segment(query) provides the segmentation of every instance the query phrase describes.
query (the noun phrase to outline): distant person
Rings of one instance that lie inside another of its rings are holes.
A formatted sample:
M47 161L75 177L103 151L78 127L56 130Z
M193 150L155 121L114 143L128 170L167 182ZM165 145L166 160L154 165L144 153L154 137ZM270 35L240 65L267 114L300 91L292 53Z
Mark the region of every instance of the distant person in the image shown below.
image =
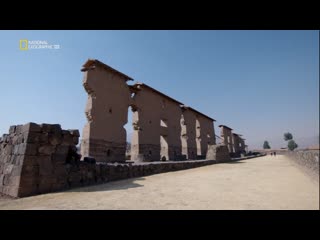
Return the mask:
M274 152L274 156L276 156L276 152Z
M273 156L273 153L271 151L271 156Z

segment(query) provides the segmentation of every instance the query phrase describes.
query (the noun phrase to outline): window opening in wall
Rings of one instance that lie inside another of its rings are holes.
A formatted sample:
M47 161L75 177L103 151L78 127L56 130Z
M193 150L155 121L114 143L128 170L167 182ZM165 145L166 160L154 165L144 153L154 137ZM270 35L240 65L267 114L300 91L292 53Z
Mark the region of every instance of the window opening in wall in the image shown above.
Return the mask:
M160 136L160 160L166 159L164 161L168 159L169 159L169 151L167 139L167 136L161 135Z
M197 151L197 155L202 155L201 137L201 127L200 123L198 119L196 119L196 141Z
M166 119L160 119L160 126L164 127L168 127L168 124Z
M125 131L126 139L126 150L125 155L126 153L126 159L129 160L132 156L132 160L135 160L136 154L133 157L131 152L132 146L138 145L137 144L137 139L136 135L139 130L140 130L139 121L139 115L138 108L135 106L130 106L128 107L127 118L127 122L123 127Z

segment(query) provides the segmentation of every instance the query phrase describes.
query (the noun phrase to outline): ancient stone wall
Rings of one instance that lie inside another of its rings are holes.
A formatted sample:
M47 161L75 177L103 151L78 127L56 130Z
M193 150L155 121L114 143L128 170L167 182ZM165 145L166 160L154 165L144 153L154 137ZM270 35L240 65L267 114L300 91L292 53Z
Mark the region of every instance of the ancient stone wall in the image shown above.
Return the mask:
M221 131L220 135L223 140L223 144L227 146L229 150L229 153L232 155L234 152L233 138L232 133L232 129L228 127L223 125L219 125L220 129L221 127Z
M132 103L138 109L134 114L133 119L134 131L132 141L132 160L136 159L138 155L143 155L144 161L175 160L181 158L181 143L180 139L181 127L180 122L181 114L180 103L168 97L145 84L134 84L135 94Z
M196 131L196 116L193 111L189 108L184 106L182 106L182 111L183 119L181 122L183 126L183 132L181 133L182 143L182 155L185 155L187 159L196 159L197 157L197 152Z
M301 166L306 170L313 174L317 175L318 181L319 179L319 150L302 150L298 151L287 151L283 153L296 163Z
M88 121L83 130L81 146L81 155L86 156L94 157L96 161L119 162L125 162L126 132L124 126L127 122L128 113L128 109L131 100L129 87L126 83L127 80L131 80L131 78L96 60L88 60L84 66L84 73L83 86L88 94L88 98L85 112Z
M238 134L233 133L232 135L233 137L233 144L235 153L239 153L240 152L240 148L239 146L240 142L240 138Z
M199 129L197 138L199 139L199 143L200 149L198 149L198 155L199 157L204 159L206 157L207 151L209 145L215 144L215 134L214 129L213 120L203 116L204 115L197 114L196 116L199 123L198 130L197 128L198 131Z
M4 134L0 141L0 192L14 197L21 197L64 189L67 185L69 177L67 163L72 164L73 154L77 151L76 146L78 143L79 134L78 130L62 130L60 125L56 124L51 125L47 124L43 124L39 125L34 123L30 123L23 125L10 126L9 134Z
M124 126L128 121L128 108L131 107L133 114L133 132L131 142L131 160L136 161L149 161L195 159L205 159L208 147L208 145L216 144L214 128L213 123L215 120L195 110L143 83L137 83L133 85L128 85L127 81L133 79L97 60L89 60L83 65L84 76L83 85L88 95L86 114L88 121L83 130L83 134L81 144L81 153L83 157L93 157L99 162L125 162L126 132ZM229 149L229 153L234 153L233 138L232 133L230 128L224 126L222 129L222 135L224 139L224 143Z
M241 152L245 152L246 149L244 148L246 148L245 141L244 139L240 137L239 140L239 145L240 143L239 150Z
M91 163L80 161L80 157L76 153L76 145L78 142L79 134L78 130L62 130L59 124L42 124L28 123L30 124L20 125L10 127L9 134L4 134L0 141L0 193L14 197L22 197L52 192L77 187L133 177L137 177L164 172L173 171L203 166L215 163L215 161L186 161L170 162L148 163L122 164L118 163Z

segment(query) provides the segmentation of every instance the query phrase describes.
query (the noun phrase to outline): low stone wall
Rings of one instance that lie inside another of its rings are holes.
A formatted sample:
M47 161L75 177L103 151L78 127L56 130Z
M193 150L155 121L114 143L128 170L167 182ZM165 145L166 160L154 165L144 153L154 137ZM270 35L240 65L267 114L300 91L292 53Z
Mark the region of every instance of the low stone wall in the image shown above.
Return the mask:
M129 164L117 163L101 163L93 164L81 162L77 165L68 165L68 177L67 188L79 187L88 185L93 184L103 183L111 181L144 176L173 171L177 171L187 169L209 165L216 163L212 160L195 160L193 161L169 162L136 163Z
M86 185L102 183L115 180L137 177L166 172L175 171L208 165L216 163L212 160L181 161L142 163L91 163L80 161L80 157L77 153L76 145L78 144L79 134L78 130L62 130L60 124L41 124L29 123L24 125L11 126L9 130L9 134L4 134L0 141L0 193L14 197L23 197L45 193L53 192Z
M220 162L230 161L230 158L224 160L224 157L229 157L228 152L225 146L213 147L212 154L213 159L217 157L217 160L199 160L177 161L155 162L119 163L92 162L92 163L81 161L76 148L79 138L79 134L78 130L62 130L60 124L41 124L29 123L24 125L11 126L9 130L9 134L4 134L0 141L0 193L14 197L23 197L45 193L54 192L87 185L103 183L116 180L138 177L167 172L176 171L209 165Z
M289 157L291 159L296 163L301 166L308 171L319 176L319 150L302 150L298 151L289 151L284 154Z

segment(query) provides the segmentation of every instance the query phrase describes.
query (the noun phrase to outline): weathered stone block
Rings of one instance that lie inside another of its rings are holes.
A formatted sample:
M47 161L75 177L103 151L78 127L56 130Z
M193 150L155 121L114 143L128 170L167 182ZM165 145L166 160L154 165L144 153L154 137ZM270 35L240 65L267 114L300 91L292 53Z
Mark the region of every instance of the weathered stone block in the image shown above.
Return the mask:
M20 162L21 161L23 160L23 165L36 166L40 165L39 164L39 158L40 160L42 156L31 156L25 155L27 156L21 156Z
M41 132L41 128L38 124L30 122L31 123L28 123L22 126L21 128L21 132Z
M54 168L54 175L58 178L63 178L65 179L67 177L67 173L65 165L59 164L57 165L55 165Z
M17 197L26 197L34 195L39 194L38 190L38 186L36 185L28 185L28 186L26 185L22 187L21 188L21 184L20 187L16 189L17 195Z
M4 175L3 181L3 185L6 186L18 187L20 183L20 176L14 176L10 174L5 174L7 175Z
M18 187L6 186L4 186L2 191L3 193L3 194L15 197L18 197Z
M67 155L69 151L69 146L66 146L60 145L56 147L56 151L55 152L56 154Z
M67 155L65 154L53 153L52 156L52 161L54 164L59 163L66 163L67 157Z
M72 145L73 145L73 138L71 134L67 131L63 133L62 141L61 145L67 146Z
M21 174L23 177L34 177L32 176L38 177L40 172L39 170L39 166L33 165L23 165L22 171Z
M80 135L79 130L75 129L71 129L69 130L68 130L73 137L80 137Z
M48 144L49 142L49 133L45 132L42 132L39 138L39 143L42 144Z
M38 152L41 154L46 155L50 155L55 152L55 146L49 145L45 145L40 147L39 148Z
M3 184L4 176L6 175L2 174L0 176L0 186L1 186L5 185Z
M73 143L74 145L78 145L79 141L79 137L73 137L72 140L73 138Z
M13 145L11 145L7 144L3 150L4 155L11 155L13 152Z
M0 159L0 163L5 164L7 163L12 164L11 160L13 155L1 155Z
M14 165L10 164L8 164L8 163L4 165L3 175L4 174L11 174L12 170Z
M53 133L49 133L49 143L52 145L57 145L61 144L62 140L62 136L61 132L55 132Z
M42 130L42 132L52 133L55 132L55 133L60 132L62 131L61 126L60 124L48 124L44 123L40 125Z
M39 174L44 176L51 175L53 172L53 166L51 161L51 157L49 156L44 156L39 159Z
M20 136L24 138L23 142L28 143L39 143L40 141L39 142L41 135L41 133L39 132L26 132L22 134L20 134L22 135Z
M14 149L13 153L16 155L35 155L37 154L37 150L38 146L36 144L32 144L22 143L20 144L15 146Z
M10 126L9 130L9 134L14 134L16 129L16 126L14 125L12 126Z
M21 175L22 165L18 165L20 166L13 166L13 168L11 174L13 176L20 176Z
M18 136L18 134L22 133L22 129L23 125L16 125L15 134L17 134Z

